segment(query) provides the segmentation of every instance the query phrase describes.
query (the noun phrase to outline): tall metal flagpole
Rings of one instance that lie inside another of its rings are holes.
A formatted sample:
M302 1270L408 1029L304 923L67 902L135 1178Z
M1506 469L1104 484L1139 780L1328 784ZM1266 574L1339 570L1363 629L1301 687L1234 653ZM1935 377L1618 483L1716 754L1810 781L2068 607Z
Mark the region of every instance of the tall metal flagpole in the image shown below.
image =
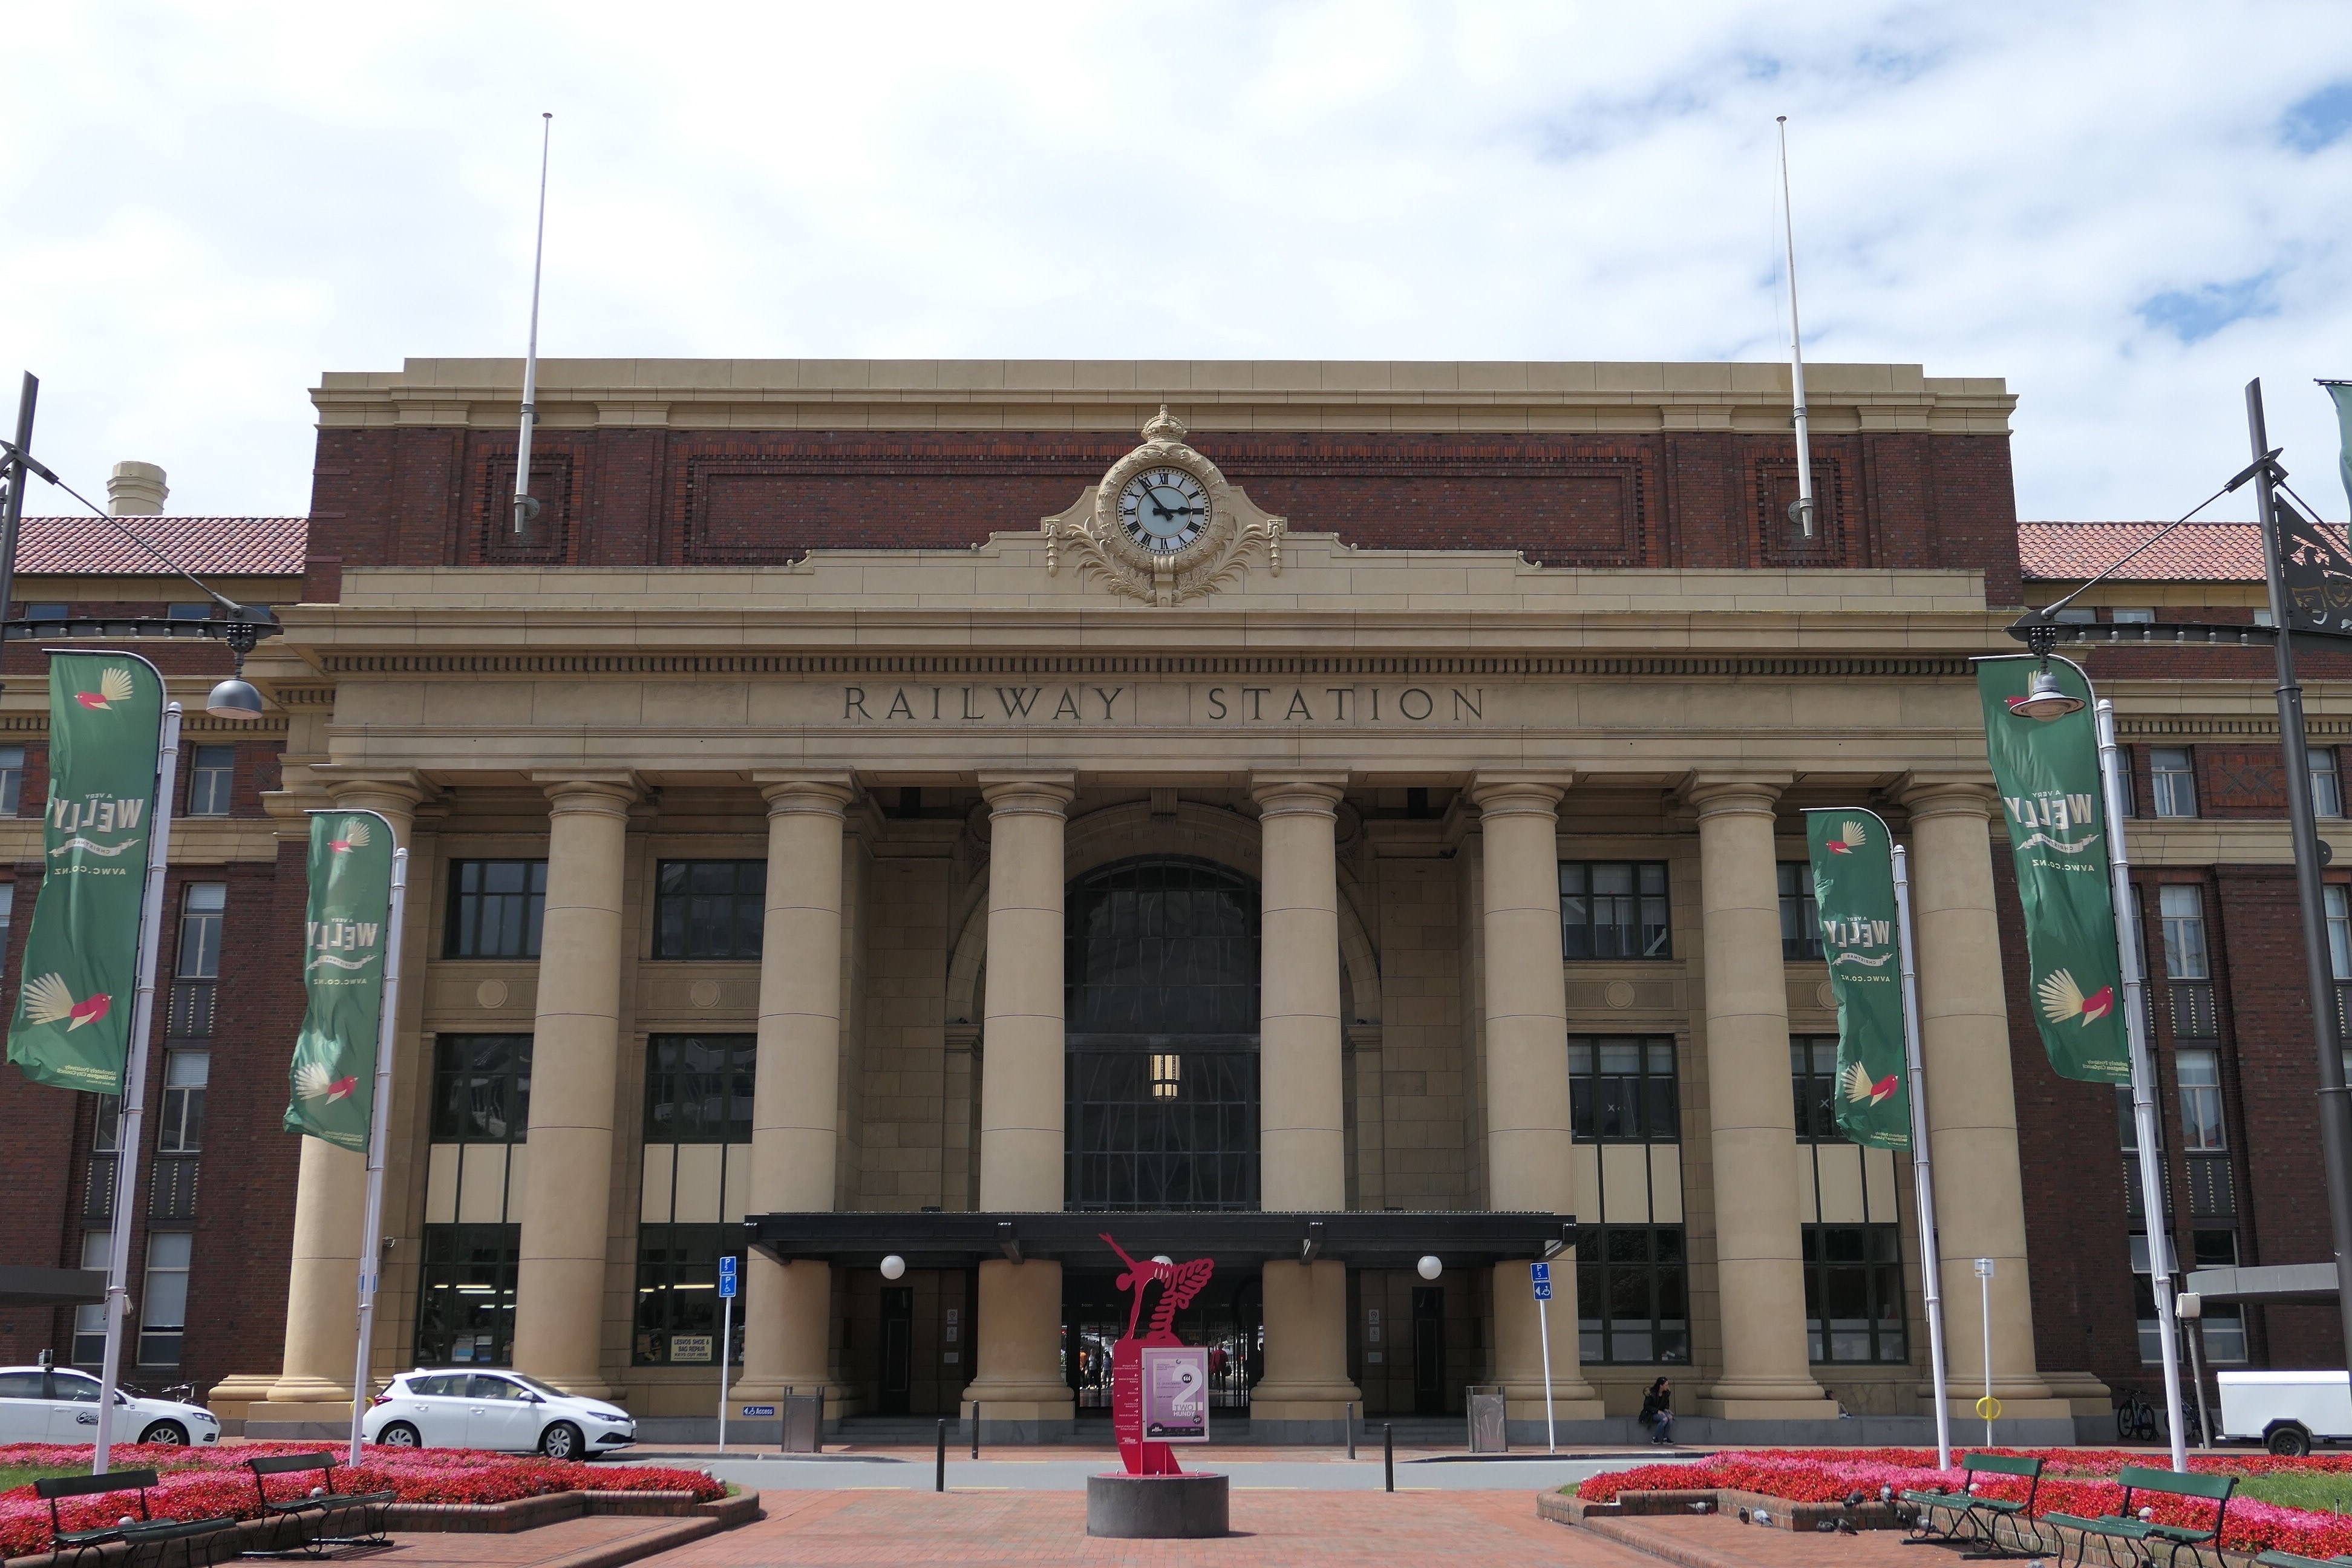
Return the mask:
M1950 1419L1940 1281L1940 1252L1937 1226L1923 1053L1918 1020L1919 1012L1906 849L1899 845L1891 850L1899 938L1901 985L1910 1095L1916 1197L1917 1202L1923 1291L1929 1334L1939 1471L1951 1468Z
M146 880L142 900L135 994L124 1086L118 1125L118 1152L105 1307L106 1330L92 1475L109 1473L123 1327L128 1310L127 1283L133 1205L143 1131L143 1113L163 897L183 708L177 701L165 703Z
M1790 509L1790 516L1808 540L1814 534L1815 504L1810 458L1809 413L1801 347L1793 238L1793 216L1790 183L1785 115L1778 118L1787 266L1790 338L1790 358L1794 430L1798 468L1799 498Z
M2146 1236L2158 1316L2172 1469L2187 1471L2179 1358L2179 1335L2173 1296L2174 1257L2170 1236L2156 1100L2156 1079L2147 1032L2147 1007L2138 921L2135 917L2126 840L2123 783L2112 700L2099 699L2095 709L2103 800L2108 826L2109 858L2132 1076L2131 1085Z
M2275 638L2276 695L2318 1077L2318 1117L2345 1352L2352 1357L2352 1104L2347 1099L2332 964L2326 945L2320 849L2311 793L2302 692L2297 676L2290 627L2294 625L2284 584L2283 552L2260 384L2256 379L2246 385L2249 428L2253 450L2258 513Z
M529 494L533 426L536 422L537 337L543 247L549 153L551 142L551 112L543 112L542 165L534 252L534 269L520 415L519 445L513 503L513 528L517 534L522 533L541 510L541 504Z
M355 1467L361 1462L362 1429L368 1401L374 1306L381 1282L382 1222L389 1111L392 1097L408 857L406 848L395 848L392 862L385 954L367 1161L364 1213L358 1273L358 1329L349 1463ZM389 819L376 812L352 813L375 816L396 844L398 838Z
M28 471L26 461L34 423L39 384L37 377L27 371L23 377L16 431L14 454L5 467L9 479L5 512L0 512L0 626L7 622L13 589L14 566Z

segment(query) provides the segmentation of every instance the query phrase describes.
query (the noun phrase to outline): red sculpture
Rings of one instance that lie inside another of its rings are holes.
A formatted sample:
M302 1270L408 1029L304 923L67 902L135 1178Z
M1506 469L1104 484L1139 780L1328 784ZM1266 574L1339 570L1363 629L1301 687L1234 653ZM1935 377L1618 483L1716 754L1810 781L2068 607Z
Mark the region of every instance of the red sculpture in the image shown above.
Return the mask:
M1137 1475L1181 1475L1171 1444L1143 1440L1140 1349L1144 1345L1181 1345L1172 1328L1173 1317L1204 1289L1214 1269L1212 1259L1197 1259L1181 1263L1136 1262L1108 1233L1100 1237L1119 1257L1128 1269L1115 1280L1118 1289L1133 1291L1128 1334L1113 1346L1113 1411L1115 1434L1128 1473ZM1155 1282L1162 1287L1147 1331L1138 1333L1146 1287Z

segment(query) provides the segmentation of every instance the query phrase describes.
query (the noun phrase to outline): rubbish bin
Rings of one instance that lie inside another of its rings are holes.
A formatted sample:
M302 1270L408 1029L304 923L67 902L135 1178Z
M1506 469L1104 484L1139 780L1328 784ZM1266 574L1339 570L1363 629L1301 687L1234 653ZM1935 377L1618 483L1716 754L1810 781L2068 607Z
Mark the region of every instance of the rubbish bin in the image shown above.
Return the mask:
M823 1394L788 1394L782 1398L782 1452L814 1454L820 1452L824 1401Z
M1504 1385L1467 1385L1466 1392L1469 1450L1475 1454L1507 1452L1507 1405Z

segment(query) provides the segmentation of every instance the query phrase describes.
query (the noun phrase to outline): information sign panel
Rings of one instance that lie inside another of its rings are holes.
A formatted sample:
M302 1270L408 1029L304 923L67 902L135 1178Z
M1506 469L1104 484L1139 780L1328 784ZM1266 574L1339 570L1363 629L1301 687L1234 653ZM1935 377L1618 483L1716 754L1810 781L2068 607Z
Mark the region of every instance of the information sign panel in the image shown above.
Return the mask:
M722 1300L735 1298L738 1292L737 1258L730 1255L719 1258L719 1293Z
M1549 1263L1538 1261L1530 1264L1534 1300L1547 1300L1552 1298L1552 1289Z
M707 1363L712 1361L714 1335L688 1335L673 1334L669 1342L669 1356L672 1363Z
M1206 1443L1209 1439L1209 1352L1205 1347L1144 1345L1140 1349L1143 1397L1143 1437L1148 1441L1173 1443Z

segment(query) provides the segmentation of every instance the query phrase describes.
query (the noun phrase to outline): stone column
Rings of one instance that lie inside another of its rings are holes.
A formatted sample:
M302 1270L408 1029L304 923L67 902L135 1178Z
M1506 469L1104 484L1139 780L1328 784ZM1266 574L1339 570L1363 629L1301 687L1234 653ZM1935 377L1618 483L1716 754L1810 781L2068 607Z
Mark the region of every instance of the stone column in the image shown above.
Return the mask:
M1901 795L1910 813L1921 1031L1936 1181L1948 1384L1954 1399L1972 1401L1983 1393L1983 1297L1973 1259L1992 1258L1993 1387L2010 1419L2064 1419L2069 1406L2053 1399L2036 1368L2008 1020L1994 900L1988 819L1996 804L1990 788L1978 782L1914 782Z
M1565 792L1559 784L1481 776L1470 795L1480 813L1485 1011L1484 1045L1488 1204L1493 1209L1575 1214L1556 809ZM1496 1379L1505 1385L1512 1422L1541 1422L1545 1417L1542 1333L1526 1258L1495 1266ZM1555 1415L1564 1419L1596 1420L1604 1415L1601 1400L1580 1373L1571 1254L1553 1259L1557 1290L1549 1318L1550 1367Z
M1261 776L1252 783L1262 830L1260 1115L1260 1205L1266 1211L1338 1211L1346 1207L1343 1089L1335 828L1342 780ZM1346 1374L1346 1264L1336 1259L1270 1262L1262 1266L1266 1369L1252 1397L1252 1421L1267 1425L1272 1439L1340 1440L1348 1405L1362 1397Z
M1701 1397L1703 1413L1735 1419L1834 1419L1838 1411L1810 1373L1797 1193L1786 984L1781 952L1774 835L1774 804L1788 780L1703 781L1688 794L1698 813L1701 864L1706 1045L1717 1264L1717 1308L1724 1346L1722 1375Z
M287 1302L285 1347L281 1371L261 1396L270 1405L349 1404L357 1347L357 1266L366 1185L365 1157L315 1138L301 1137ZM339 808L374 810L391 820L397 845L406 847L422 791L405 783L356 782L331 786L332 802ZM275 1412L259 1404L248 1409L247 1419L265 1422L299 1419L307 1413ZM420 885L430 886L416 868L410 868L411 900L421 898ZM420 969L423 955L412 945L406 952L411 975ZM302 841L309 840L308 816L300 818ZM415 985L406 985L403 995L413 996Z
M602 1351L618 1054L626 816L637 791L626 777L604 776L547 782L551 804L548 882L538 984L513 1356L515 1366L575 1394L608 1397Z
M989 921L984 993L979 1207L1011 1213L1060 1211L1064 1202L1064 837L1066 808L1075 793L1067 777L982 778L982 793L992 810ZM1051 1261L992 1259L979 1268L974 1378L963 1398L982 1404L983 1426L1003 1437L1034 1439L1066 1435L1075 1403L1060 1367L1061 1267Z
M770 834L748 1213L825 1211L835 1207L837 1158L843 940L841 898L845 809L854 793L845 780L803 779L765 784ZM780 1262L755 1248L747 1256L745 1365L739 1391L744 1399L772 1403L785 1391L832 1390L829 1343L830 1265L818 1259Z

